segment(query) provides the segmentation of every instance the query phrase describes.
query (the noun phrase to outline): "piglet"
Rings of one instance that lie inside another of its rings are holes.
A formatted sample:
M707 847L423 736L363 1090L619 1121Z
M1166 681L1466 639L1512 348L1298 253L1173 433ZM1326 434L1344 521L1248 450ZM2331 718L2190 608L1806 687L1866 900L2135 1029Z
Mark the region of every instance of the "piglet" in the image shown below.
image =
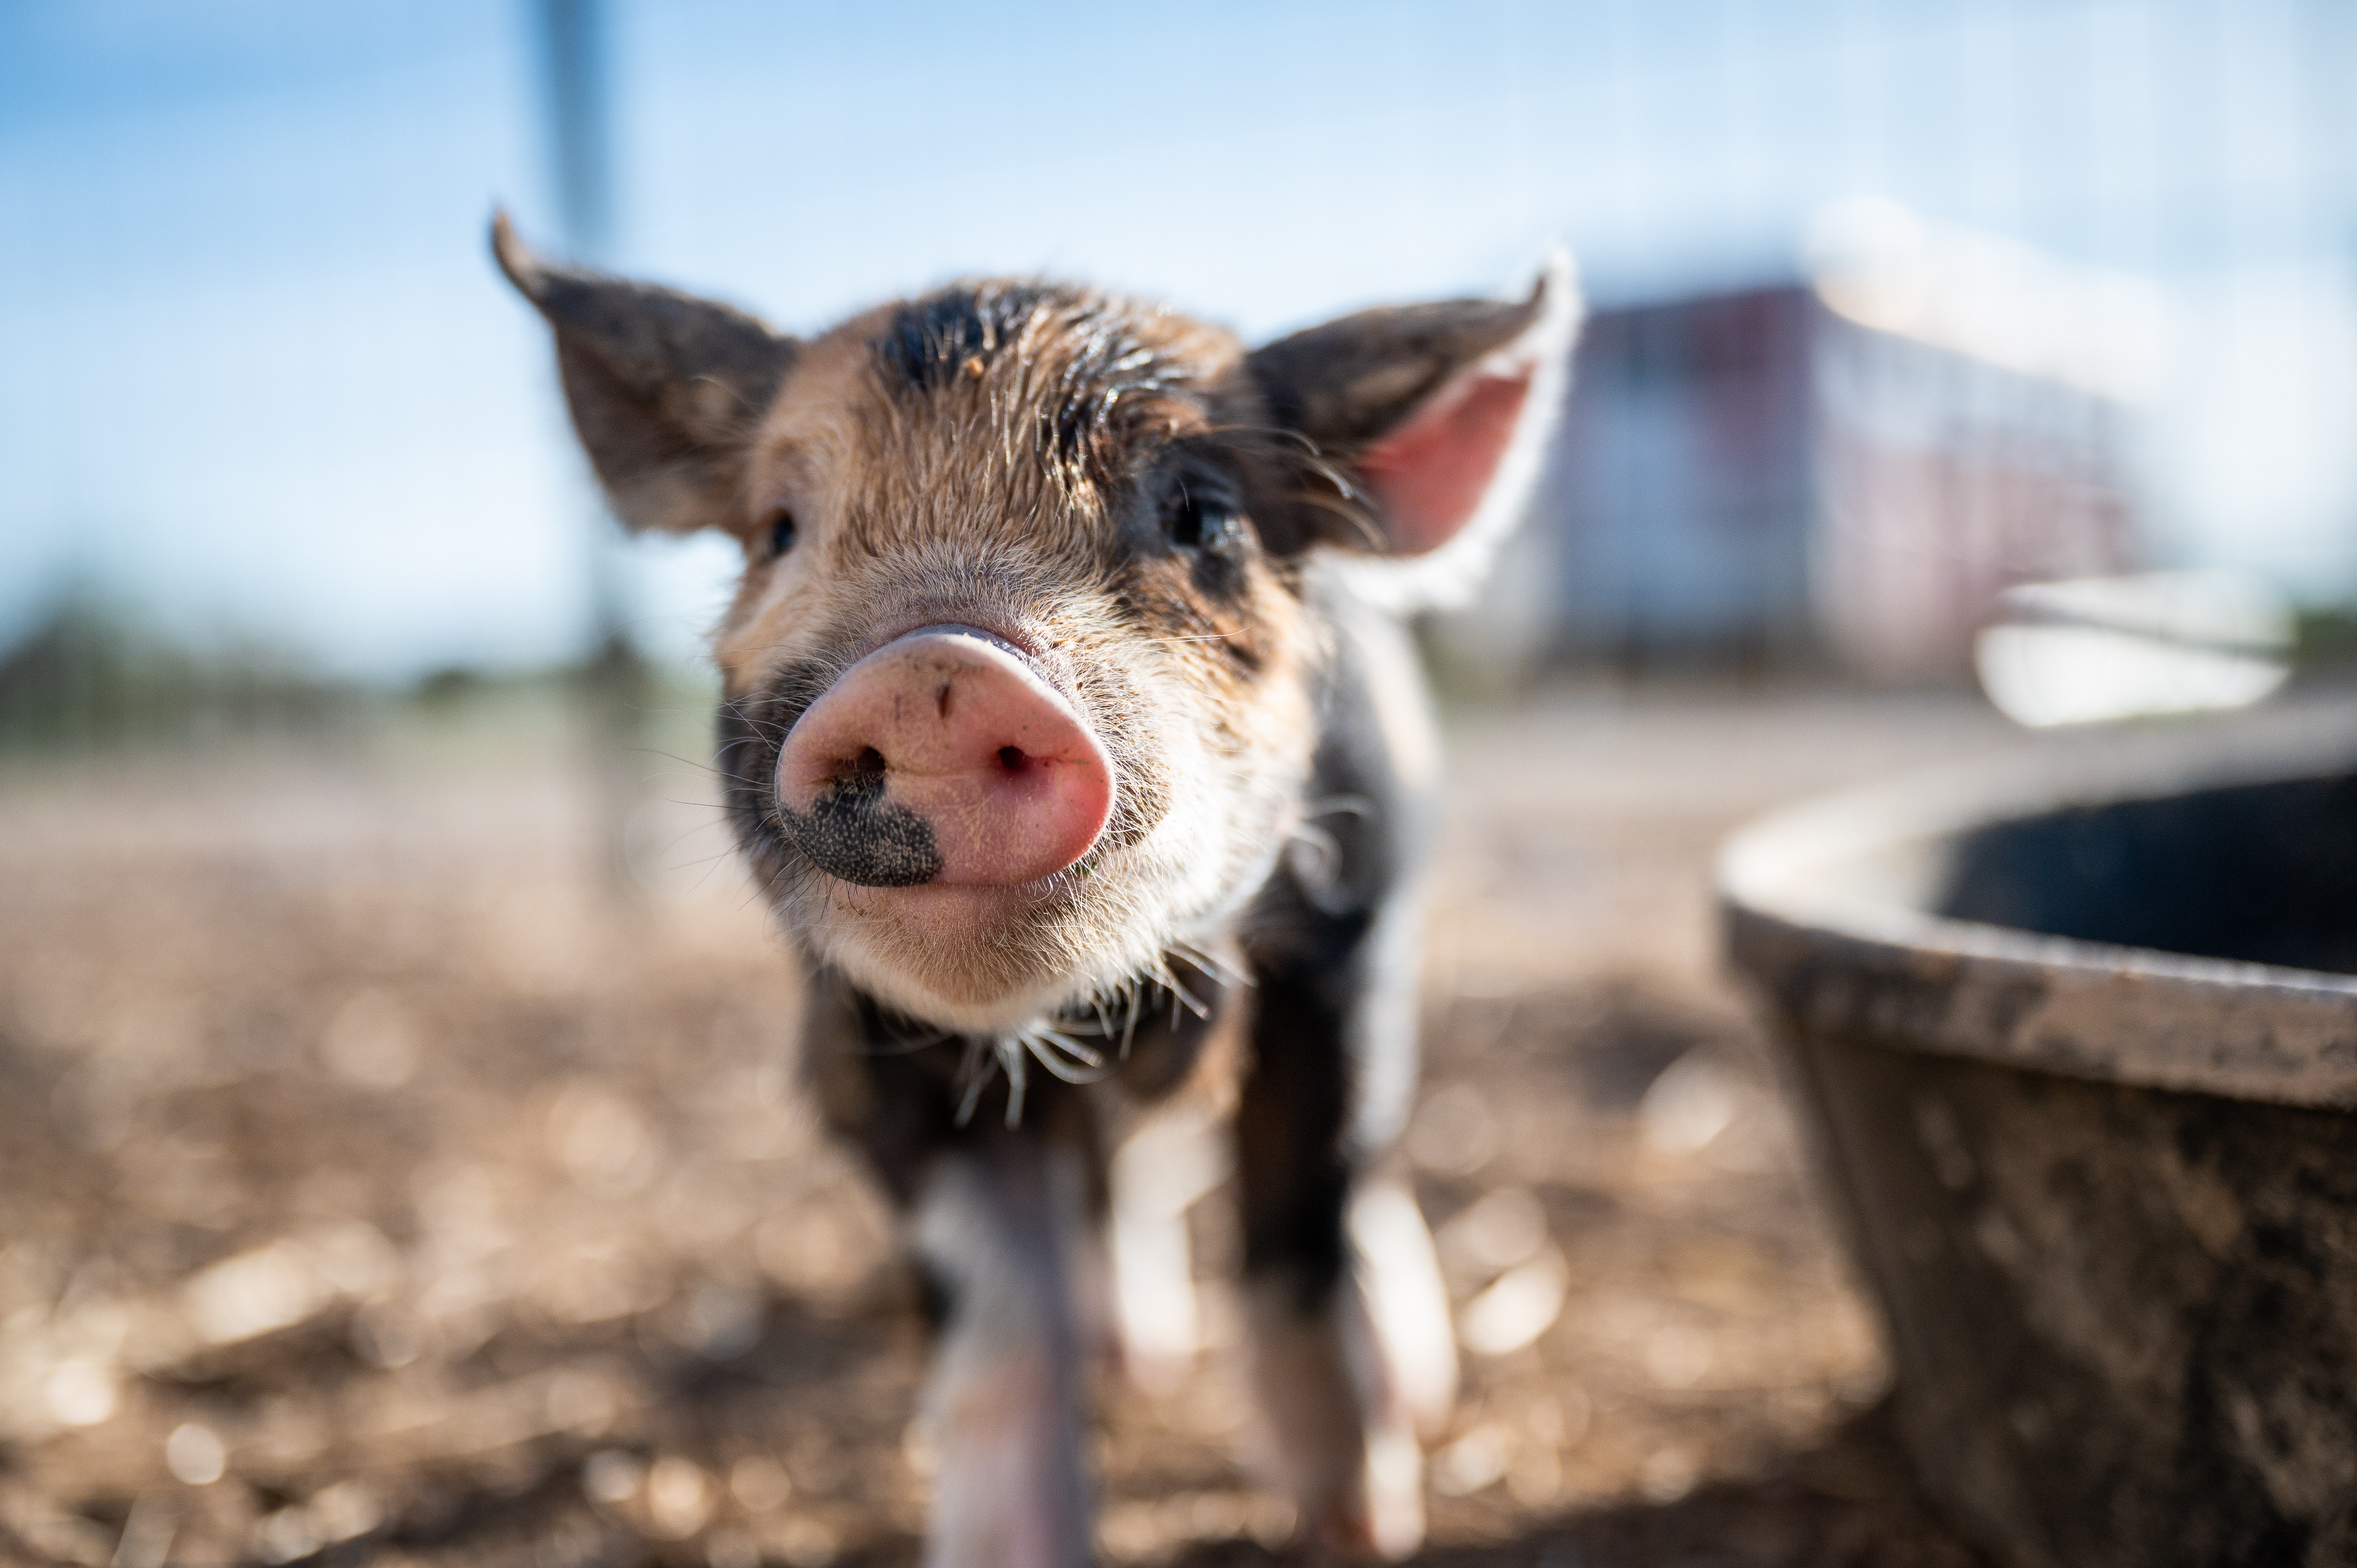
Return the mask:
M493 244L504 273L549 323L574 424L619 517L633 531L720 531L742 545L745 572L714 646L723 680L717 764L736 835L806 979L800 1062L831 1130L858 1150L902 1216L938 1333L925 1412L938 1456L926 1561L943 1568L1068 1568L1092 1557L1083 1419L1094 1352L1113 1344L1142 1377L1182 1366L1193 1326L1183 1226L1186 1205L1232 1167L1243 1247L1240 1294L1265 1459L1307 1546L1399 1558L1423 1539L1421 1434L1446 1421L1457 1368L1430 1240L1392 1155L1415 1086L1420 883L1438 759L1404 612L1463 596L1524 507L1562 398L1580 307L1566 264L1553 263L1526 298L1373 308L1254 348L1186 315L1088 288L1022 279L957 284L797 339L727 305L543 261L499 220Z

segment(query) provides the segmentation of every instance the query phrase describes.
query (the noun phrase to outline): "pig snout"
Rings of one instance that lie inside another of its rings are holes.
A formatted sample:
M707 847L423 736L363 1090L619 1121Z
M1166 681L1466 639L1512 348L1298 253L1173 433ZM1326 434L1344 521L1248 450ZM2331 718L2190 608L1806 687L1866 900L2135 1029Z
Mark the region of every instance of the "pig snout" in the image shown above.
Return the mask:
M780 814L791 841L819 868L845 881L866 886L1010 886L1039 880L1073 865L1093 846L1110 814L1114 782L1109 760L1083 717L1004 641L971 627L934 625L900 637L853 664L798 720L782 746L775 779Z

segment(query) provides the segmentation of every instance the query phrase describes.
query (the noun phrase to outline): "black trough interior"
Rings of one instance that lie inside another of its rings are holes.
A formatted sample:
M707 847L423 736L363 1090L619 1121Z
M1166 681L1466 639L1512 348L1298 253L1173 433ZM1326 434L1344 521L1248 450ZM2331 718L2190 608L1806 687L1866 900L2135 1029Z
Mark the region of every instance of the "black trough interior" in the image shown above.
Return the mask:
M1934 913L2083 940L2131 945L2183 954L2357 974L2357 773L2218 788L2164 798L2073 808L1976 829L1956 838Z

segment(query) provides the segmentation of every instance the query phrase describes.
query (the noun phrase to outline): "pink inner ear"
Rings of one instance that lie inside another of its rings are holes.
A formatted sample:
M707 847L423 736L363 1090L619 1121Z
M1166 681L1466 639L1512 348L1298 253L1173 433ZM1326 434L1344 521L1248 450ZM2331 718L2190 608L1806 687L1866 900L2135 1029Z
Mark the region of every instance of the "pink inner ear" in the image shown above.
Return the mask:
M1530 371L1512 376L1477 375L1458 383L1361 455L1356 466L1383 509L1392 553L1416 556L1445 545L1471 520L1504 455L1532 383Z

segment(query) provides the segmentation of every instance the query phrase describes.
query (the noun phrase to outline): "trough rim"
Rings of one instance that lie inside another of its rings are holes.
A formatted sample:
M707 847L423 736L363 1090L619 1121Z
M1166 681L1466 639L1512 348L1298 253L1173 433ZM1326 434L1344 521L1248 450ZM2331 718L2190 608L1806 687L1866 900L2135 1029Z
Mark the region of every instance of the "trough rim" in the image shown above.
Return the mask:
M2357 976L2069 939L1926 913L1892 899L1810 884L1830 865L1870 853L2076 807L2158 799L2203 789L2289 781L2357 768L2357 702L2301 703L2265 714L2103 737L2001 762L1903 778L1779 810L1741 828L1722 846L1714 875L1726 952L1801 1032L2035 1069L2086 1079L2323 1109L2357 1110Z

